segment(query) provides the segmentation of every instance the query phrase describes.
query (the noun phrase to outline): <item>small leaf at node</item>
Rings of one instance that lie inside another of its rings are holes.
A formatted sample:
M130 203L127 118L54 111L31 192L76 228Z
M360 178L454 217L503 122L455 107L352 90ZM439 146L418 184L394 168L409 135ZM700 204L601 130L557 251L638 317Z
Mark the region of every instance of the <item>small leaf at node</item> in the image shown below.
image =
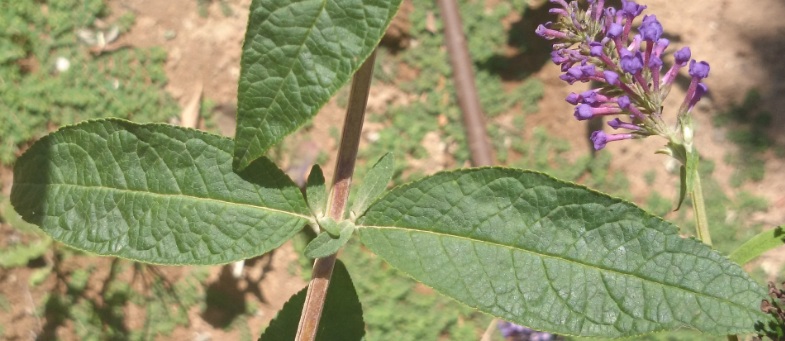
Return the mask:
M306 183L306 198L311 211L317 218L323 216L326 205L327 193L325 183L325 179L322 170L319 165L314 165L311 170Z
M325 257L335 253L348 242L356 227L350 221L342 221L339 223L334 223L330 229L334 232L332 233L321 233L308 244L305 249L305 256L312 259ZM327 220L332 220L330 219L322 219L320 224ZM336 229L339 229L337 234L334 233ZM322 227L329 224L321 225Z
M392 153L388 153L378 160L368 172L357 190L357 195L351 209L352 217L356 217L362 215L371 203L375 200L386 190L388 185L394 174L394 157Z

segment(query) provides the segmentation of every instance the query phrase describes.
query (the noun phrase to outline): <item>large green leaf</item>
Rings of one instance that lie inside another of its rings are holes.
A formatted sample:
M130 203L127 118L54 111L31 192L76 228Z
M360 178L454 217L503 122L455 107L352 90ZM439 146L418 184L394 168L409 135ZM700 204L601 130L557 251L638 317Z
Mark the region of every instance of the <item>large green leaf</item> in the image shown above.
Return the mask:
M534 172L499 168L480 168L438 174L393 190L372 205L358 223L358 233L366 246L397 268L448 296L492 315L540 330L572 335L619 337L689 326L713 334L731 334L751 332L755 322L765 317L758 309L766 290L756 283L737 265L697 240L680 238L676 227L627 202Z
M243 50L238 95L238 114L235 153L235 167L242 169L255 159L262 156L268 149L309 120L351 76L368 57L380 40L400 4L400 0L253 0Z
M316 337L316 341L357 341L362 340L365 333L365 327L362 314L362 308L351 278L345 266L340 260L336 260L330 284L328 288ZM258 341L290 341L295 339L300 316L303 309L307 291L307 287L290 298L278 314L271 322Z
M232 166L232 140L194 130L159 124L143 125L113 119L88 122L64 128L41 139L16 161L11 199L13 205L26 221L36 224L56 240L82 250L152 263L169 264L211 264L224 263L256 256L279 246L301 228L309 219L309 211L297 186L268 159L259 159L240 174L234 173Z

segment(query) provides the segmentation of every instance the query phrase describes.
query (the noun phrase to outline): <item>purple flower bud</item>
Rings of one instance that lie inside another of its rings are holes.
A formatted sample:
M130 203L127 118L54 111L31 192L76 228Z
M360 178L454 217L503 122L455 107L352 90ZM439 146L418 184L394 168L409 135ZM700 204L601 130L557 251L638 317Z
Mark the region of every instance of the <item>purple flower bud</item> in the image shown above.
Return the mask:
M560 79L568 83L568 84L572 84L576 82L577 80L576 78L568 73L566 73L559 76Z
M603 55L604 53L603 48L604 50L604 46L602 43L596 42L592 42L589 44L590 50L590 55L594 57L599 57Z
M689 67L689 73L691 77L702 79L707 78L709 74L710 68L708 63L704 61L698 62L691 60Z
M579 120L585 120L589 119L593 117L593 109L590 105L586 104L581 104L576 107L574 114L575 118Z
M565 99L567 102L573 105L577 105L579 102L581 98L579 95L573 92L569 94Z
M552 14L564 16L568 16L569 15L567 11L565 9L559 8L551 8L550 10L549 8L549 13Z
M627 55L622 57L620 62L622 70L630 74L635 75L643 69L643 62L642 57L640 52L638 52L633 55Z
M565 72L567 73L571 76L577 79L583 76L583 74L582 67L578 66L574 66L569 69Z
M612 107L607 107L603 106L599 107L593 107L588 104L579 104L576 108L574 112L574 117L578 120L586 120L596 116L611 115L621 113L621 109Z
M654 55L652 55L649 60L648 67L653 70L658 70L662 67L663 63L663 62L658 56Z
M619 24L615 23L611 23L608 28L607 33L606 31L606 36L613 39L620 37L623 31L623 26Z
M535 31L536 34L544 38L549 40L556 39L565 39L569 37L566 33L548 28L552 23L548 22L540 25L539 24Z
M555 64L559 65L569 61L569 58L565 56L560 52L563 50L555 50L551 52L551 59Z
M687 111L690 112L694 107L699 100L708 92L708 88L706 84L702 83L699 83L696 88L694 93L691 99L689 100L688 107Z
M659 40L663 33L663 28L657 19L655 15L648 15L643 18L641 26L639 27L639 31L643 38L645 40L653 42Z
M664 38L660 38L655 44L653 51L652 50L653 55L660 57L664 51L669 45L669 40Z
M616 130L621 128L626 129L637 131L641 129L639 126L634 125L634 124L622 121L618 118L616 118L606 123L611 127Z
M567 8L570 6L563 0L550 0L551 3L555 3L558 4L566 9Z
M580 67L582 78L588 78L592 77L596 74L596 70L594 65L588 64L590 65L585 65Z
M674 53L674 57L676 65L685 66L690 59L691 57L691 52L689 48L690 47L682 47L684 48L680 49Z
M636 17L641 14L643 10L648 7L644 5L639 5L631 0L622 0L622 7L621 12L622 10L627 18L632 18Z
M601 131L596 131L591 134L590 139L592 140L595 150L600 150L604 148L608 142L611 142L620 140L631 139L635 137L631 134L613 134L609 135L600 130Z
M624 95L617 97L617 103L621 109L626 109L631 105L631 101L629 97L625 95Z
M605 70L607 71L603 71L603 74L605 79L608 84L613 85L617 85L619 82L619 75L615 72Z
M582 102L588 104L592 106L599 104L599 101L596 92L590 90L582 93L581 93L580 97L582 98Z
M606 7L604 13L606 22L610 23L614 22L616 15L616 8L612 7Z

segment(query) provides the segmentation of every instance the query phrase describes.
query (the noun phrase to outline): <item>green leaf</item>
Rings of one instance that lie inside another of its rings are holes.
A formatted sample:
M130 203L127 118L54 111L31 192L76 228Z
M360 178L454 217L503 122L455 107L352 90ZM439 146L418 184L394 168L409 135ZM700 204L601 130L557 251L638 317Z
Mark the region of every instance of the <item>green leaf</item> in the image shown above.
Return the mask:
M392 190L372 205L358 223L358 232L364 244L395 267L446 295L489 314L540 330L569 335L620 337L687 327L718 335L752 332L755 322L766 317L758 310L761 299L765 298L765 289L756 283L737 265L697 240L680 238L676 227L624 201L535 172L498 168L480 168L441 173Z
M678 211L683 203L686 197L687 189L687 179L688 179L685 165L681 165L679 169L680 173L679 198L678 197L677 207L673 211Z
M140 125L116 119L87 122L63 128L37 141L15 164L11 202L24 219L39 226L56 240L81 250L157 264L211 264L226 263L259 255L279 246L298 231L310 220L308 208L297 186L269 160L260 158L239 175L232 170L232 140L198 131L160 124Z
M319 165L314 165L309 174L306 185L306 196L308 204L314 216L319 217L323 216L326 207L327 195L324 176L322 170Z
M783 226L781 226L764 231L755 236L733 251L729 256L730 259L738 264L743 265L763 254L765 252L781 246L785 243L785 230Z
M365 327L362 315L362 308L351 278L345 266L340 260L336 260L330 284L328 288L324 308L315 340L320 341L350 341L361 340L365 333ZM306 297L307 288L306 287L289 299L278 314L271 322L258 341L290 341L295 339L299 321Z
M235 168L242 169L255 159L264 155L267 150L313 117L341 86L345 84L367 58L379 42L400 4L401 0L253 0L243 48L238 94L238 115L235 151Z
M357 195L351 209L352 217L356 217L362 215L371 203L379 197L386 189L394 174L394 157L392 153L387 153L375 163L366 175L357 191Z
M312 259L325 257L334 254L343 246L347 243L356 228L351 222L347 221L336 222L328 218L319 221L320 225L328 232L321 233L314 238L306 247L304 252L305 256Z

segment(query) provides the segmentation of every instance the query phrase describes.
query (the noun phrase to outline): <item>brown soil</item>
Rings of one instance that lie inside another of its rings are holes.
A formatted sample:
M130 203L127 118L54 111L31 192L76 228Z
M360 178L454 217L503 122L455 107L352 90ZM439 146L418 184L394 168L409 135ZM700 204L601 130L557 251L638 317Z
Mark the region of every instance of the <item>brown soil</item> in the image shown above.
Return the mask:
M719 0L679 1L647 0L648 12L656 14L671 37L672 47L691 46L693 57L711 62L711 77L706 81L711 89L711 98L697 108L695 115L698 123L697 142L703 157L716 163L715 177L732 193L728 180L734 169L723 160L730 148L723 130L716 130L710 122L715 112L741 100L748 89L757 88L763 95L763 107L774 115L771 132L776 141L775 148L785 148L785 135L780 133L785 126L785 96L779 95L785 92L785 41L780 38L785 32L785 2L778 0L760 0L755 2ZM114 16L131 11L136 17L136 24L128 34L120 37L119 43L140 47L162 46L170 53L166 68L170 81L166 89L184 107L203 84L203 97L219 103L224 117L222 131L231 135L239 69L240 52L250 0L226 0L233 14L225 17L216 0L209 5L207 17L199 17L196 0L118 0L111 2ZM208 283L258 303L259 312L248 321L252 335L257 335L292 294L305 286L299 275L291 271L297 255L288 244L271 254L262 256L239 281L222 277L222 267L213 267ZM9 300L10 311L0 314L0 325L4 326L4 337L9 340L26 340L47 335L63 340L76 340L73 324L67 323L58 330L46 331L46 317L36 310L46 293L65 290L54 275L36 287L27 282L35 268L0 269L0 293ZM575 146L568 157L576 158L589 150L585 126L571 119L572 106L562 100L571 91L580 91L580 85L571 87L558 80L559 70L555 65L547 64L533 74L546 85L547 91L540 104L540 111L527 118L527 125L544 127L555 136L571 140ZM634 199L641 203L651 190L644 180L644 173L653 169L657 174L654 187L667 197L675 197L676 176L668 171L667 158L651 154L663 141L651 138L640 142L610 144L603 153L613 153L612 170L629 176ZM757 222L772 226L785 222L785 161L771 152L766 165L766 176L762 182L745 184L742 188L767 199L771 206L768 212L753 217ZM304 136L307 141L292 141L309 152L292 152L292 157L285 156L292 170L299 158L316 159L315 147L331 155L324 168L329 179L332 167L332 151L337 143L330 137L329 126L338 127L342 121L342 108L332 100L315 119L314 127ZM237 339L237 332L228 332L209 323L210 314L195 307L190 312L191 324L189 328L179 328L167 339L176 340ZM391 86L380 86L372 90L369 104L371 113L382 111L391 104L415 100L417 95L406 94ZM428 135L423 142L431 157L429 165L418 165L434 172L452 166L448 150L436 135ZM96 266L98 279L106 277L112 260L107 258L71 257L61 267L64 272L91 264ZM394 48L406 48L407 21L399 20L384 43ZM785 264L785 252L772 252L760 261L773 277ZM144 311L137 307L126 310L127 326L132 329L142 320ZM174 281L188 274L188 268L161 267L164 276ZM665 107L678 107L684 89L675 89ZM401 78L416 78L417 71L400 66ZM7 192L10 178L7 170L0 169L3 190ZM369 125L364 136L370 141L381 126ZM102 288L97 284L91 284L87 294L95 296ZM6 238L15 234L7 225L0 231ZM510 26L521 20L513 13L509 19ZM405 14L412 4L407 2Z

